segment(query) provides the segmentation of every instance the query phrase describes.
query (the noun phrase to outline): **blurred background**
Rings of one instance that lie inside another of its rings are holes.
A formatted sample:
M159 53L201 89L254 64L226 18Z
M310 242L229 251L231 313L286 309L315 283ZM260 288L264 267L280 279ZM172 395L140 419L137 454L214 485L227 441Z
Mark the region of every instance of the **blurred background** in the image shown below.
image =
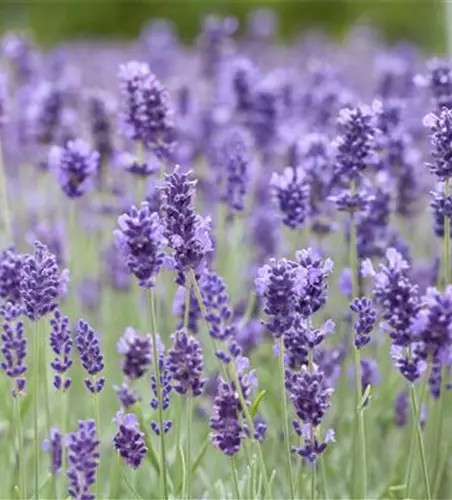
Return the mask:
M307 28L320 28L339 38L351 25L358 23L370 24L380 29L389 40L409 39L418 43L427 51L442 51L446 48L445 32L445 2L437 0L303 0L262 2L251 0L213 0L209 1L175 0L38 0L25 2L5 0L0 2L0 29L29 29L37 41L44 46L51 46L63 40L91 37L103 37L126 38L135 37L149 18L167 18L173 20L184 40L189 41L198 33L201 20L206 14L213 13L235 15L241 22L245 19L249 11L261 7L271 8L278 14L281 37L289 37Z

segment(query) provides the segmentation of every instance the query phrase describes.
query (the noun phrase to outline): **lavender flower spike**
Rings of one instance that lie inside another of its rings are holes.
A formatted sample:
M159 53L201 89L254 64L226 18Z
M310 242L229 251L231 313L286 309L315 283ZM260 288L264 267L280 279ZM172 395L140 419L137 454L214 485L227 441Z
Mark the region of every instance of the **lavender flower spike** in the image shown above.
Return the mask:
M357 314L357 318L354 326L355 334L355 338L354 342L357 349L361 349L370 342L370 335L375 325L377 317L375 310L370 299L364 297L362 298L355 298L350 306L350 310Z
M92 183L99 167L100 156L98 152L93 152L88 144L80 138L73 141L69 141L65 147L54 146L50 151L49 156L49 168L56 173L60 186L66 195L71 198L77 198L83 196L92 185Z
M79 320L76 326L75 341L83 368L87 371L90 376L90 378L85 379L85 384L88 390L94 394L102 391L105 381L104 377L96 378L103 371L104 367L103 355L101 351L99 338L94 330L90 326L89 324L82 320Z
M119 410L114 421L118 424L118 429L116 434L113 439L114 447L129 467L136 469L140 466L147 452L147 448L145 444L144 435L140 430L138 420L134 414L124 414L124 410Z
M60 291L62 280L67 279L67 271L60 274L57 262L55 255L50 252L45 245L39 242L34 243L35 250L34 253L25 255L23 261L20 273L20 292L24 307L24 314L33 321L38 321L39 319L55 309Z
M50 428L50 435L49 439L44 440L42 444L42 448L44 452L51 452L51 470L52 474L56 474L61 472L63 459L63 448L65 445L64 441L64 437L59 430L55 428Z
M167 246L167 241L165 237L165 227L157 212L151 212L150 205L146 202L142 202L139 209L133 206L128 213L121 215L118 220L119 229L115 230L114 233L116 244L122 251L129 271L137 278L140 286L146 288L154 288L156 277L163 265L165 256L163 249Z
M150 335L141 335L132 328L128 327L117 343L117 349L118 353L124 356L121 366L123 372L126 377L131 380L135 380L142 377L146 372L151 364L152 356L152 344Z
M452 177L452 160L450 157L450 145L452 138L452 110L444 107L438 114L431 113L424 118L423 123L426 128L428 128L431 133L430 137L432 148L431 156L433 161L426 164L429 169L439 180L446 181Z
M72 365L71 352L72 352L73 342L68 317L62 315L60 311L56 309L53 317L50 321L51 330L50 339L50 345L55 357L51 364L51 366L55 373L53 385L58 390L65 391L69 389L71 385L71 377L64 377L64 376Z
M95 500L95 496L90 490L95 483L96 479L96 470L99 464L100 455L99 448L100 442L96 437L96 429L94 420L87 420L83 421L79 421L77 432L69 434L68 445L68 459L69 465L67 475L69 484L68 488L68 492L71 497L77 500Z

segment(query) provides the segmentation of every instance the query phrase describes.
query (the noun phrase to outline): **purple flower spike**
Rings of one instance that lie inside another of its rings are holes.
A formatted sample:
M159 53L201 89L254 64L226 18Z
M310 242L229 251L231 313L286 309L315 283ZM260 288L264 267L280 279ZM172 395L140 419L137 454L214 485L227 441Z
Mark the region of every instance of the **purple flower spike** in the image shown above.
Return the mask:
M431 154L433 161L426 164L429 169L439 180L446 181L452 177L452 160L450 157L450 146L452 139L452 110L447 108L442 108L438 114L431 113L424 118L424 126L428 128L431 134L430 137L432 148Z
M69 434L68 445L68 459L69 465L67 475L69 484L68 487L68 492L71 497L77 500L95 500L95 496L90 490L95 483L96 479L96 470L99 464L100 453L99 450L100 441L96 438L96 429L94 420L87 420L83 421L79 421L77 432Z
M237 454L239 451L243 440L246 436L246 430L243 428L239 418L240 404L238 396L234 388L228 383L220 379L217 394L214 400L212 416L210 420L211 436L212 444L226 455L231 456Z
M141 335L129 326L117 343L117 350L120 355L124 356L121 366L123 372L126 377L131 380L135 380L142 377L146 372L151 364L152 356L152 344L150 335Z
M113 151L112 136L112 126L110 116L112 106L111 101L108 96L99 91L93 91L88 98L88 109L90 128L91 133L95 147L101 156L109 155Z
M1 340L1 351L3 358L0 366L7 376L13 379L15 383L15 387L12 391L12 395L16 397L25 391L26 385L26 380L24 376L28 366L24 363L27 355L27 339L24 334L24 325L22 321L17 319L21 313L21 307L8 303L0 308L0 313L4 319L2 327Z
M375 325L377 317L376 312L370 299L364 297L362 298L355 298L350 305L350 310L357 314L357 318L354 326L355 334L355 338L354 342L357 349L361 349L370 342L370 335Z
M205 383L205 379L202 378L203 366L203 355L201 345L197 339L189 335L183 330L179 330L172 335L173 344L168 352L167 361L167 367L172 377L174 389L180 394L191 396L198 396L202 394Z
M103 371L104 367L103 355L101 351L99 338L94 330L90 326L89 324L82 320L79 320L76 326L75 341L83 368L87 371L90 376L90 378L85 379L85 384L88 390L94 394L100 392L103 388L105 381L104 377L97 378L97 375Z
M50 144L57 140L58 129L62 122L63 102L63 96L61 91L54 82L46 81L42 81L33 91L31 95L31 100L27 109L27 119L30 135L38 142L42 144Z
M143 142L145 146L159 157L166 158L172 153L174 146L174 132L173 113L170 103L170 97L165 87L159 82L146 63L132 61L120 66L118 76L121 95L121 106L122 112L120 116L121 130L127 138Z
M49 439L44 440L42 444L42 449L46 452L50 452L51 456L51 474L57 474L62 471L63 453L63 448L65 445L64 441L64 437L59 430L55 428L50 428L50 435Z
M120 401L122 406L126 409L132 406L138 402L142 400L132 389L128 387L127 383L124 382L121 386L113 386L113 390L114 389Z
M37 321L56 308L62 282L67 278L67 272L60 273L55 255L48 251L47 247L38 241L34 243L35 250L34 253L25 255L23 261L20 273L20 292L24 307L24 314L33 321Z
M149 204L143 201L139 209L133 206L128 213L121 215L118 220L119 229L115 230L114 233L116 244L122 251L125 258L128 269L138 280L140 286L144 288L153 288L155 284L155 280L164 263L165 255L163 251L167 244L165 236L165 227L157 212L151 212Z
M283 223L292 229L304 228L311 210L310 203L310 188L307 175L301 170L293 167L287 167L281 176L274 172L270 182L270 185L275 202L283 218Z
M172 250L178 274L177 282L181 285L185 285L185 273L190 269L196 270L208 254L214 250L210 234L211 230L211 221L209 217L204 218L197 214L194 207L194 202L196 181L189 181L191 172L181 172L179 167L176 167L171 175L166 175L162 193L162 204L161 209L163 219L166 225L166 235Z
M394 419L396 427L403 427L407 424L409 412L409 399L407 391L400 391L397 395L394 401Z
M60 185L64 193L71 198L77 198L83 196L87 190L91 188L93 181L99 167L99 162L100 156L98 152L93 152L88 144L80 138L73 141L69 141L65 147L54 146L50 151L49 156L49 168L56 173Z
M71 355L73 343L68 317L62 315L60 311L56 309L53 317L50 321L51 330L50 339L50 345L55 357L51 364L52 369L56 372L53 383L54 387L58 390L64 391L68 390L71 385L71 377L65 377L65 375L73 363Z
M21 292L20 288L21 282L21 269L23 260L23 256L15 252L14 248L9 248L0 252L0 297L15 304L21 301Z
M113 439L114 447L130 468L137 469L140 465L147 452L147 448L145 444L144 435L139 428L139 424L134 414L124 414L124 410L120 410L117 415L115 420L118 426L117 432Z

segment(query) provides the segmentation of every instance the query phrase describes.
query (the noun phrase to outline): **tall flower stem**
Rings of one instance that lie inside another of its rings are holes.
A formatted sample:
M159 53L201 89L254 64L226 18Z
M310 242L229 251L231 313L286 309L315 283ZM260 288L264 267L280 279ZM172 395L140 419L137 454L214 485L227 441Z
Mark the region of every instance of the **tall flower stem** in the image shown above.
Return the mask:
M354 444L353 448L354 454L354 465L355 477L357 474L357 470L360 470L357 466L360 461L361 465L361 487L359 498L366 498L367 492L367 481L366 444L364 422L364 413L360 407L361 397L361 365L360 354L352 339L353 347L354 373L355 383L355 408L358 425L358 435L354 434ZM358 292L358 271L357 236L355 220L353 211L350 214L350 231L349 254L349 265L352 275L352 297L355 297ZM351 195L355 195L355 181L352 181L350 187ZM356 484L356 478L354 478L354 484Z
M150 306L152 327L152 334L153 360L155 369L156 383L156 389L158 405L158 416L160 431L159 435L160 439L161 465L161 474L163 498L167 500L168 498L167 471L166 449L164 427L163 411L162 404L163 404L161 379L158 348L157 341L157 331L155 307L155 300L154 293L151 289L148 294Z
M236 499L239 500L241 499L240 494L238 479L237 472L237 468L236 461L234 456L230 457L231 468L233 480L234 490L234 494Z
M40 492L39 484L40 462L40 445L38 421L39 413L39 367L39 332L38 323L36 320L34 323L33 348L34 374L33 401L34 439L34 455L35 453L34 462L34 478L35 494L36 500L39 500L39 490Z
M99 396L97 392L94 392L93 397L95 419L97 431L100 441L101 439L101 428L100 421L99 400ZM99 492L100 484L99 477L100 461L99 457L99 464L96 470L96 476L97 476L95 485L96 491L96 497L100 499ZM94 388L96 388L96 380L93 381Z
M290 493L290 497L292 500L295 498L293 476L291 458L289 430L287 397L285 383L285 375L284 352L284 336L280 337L279 355L280 367L281 389L281 399L283 414L284 436L286 457L288 469L288 476Z
M312 465L311 484L311 500L315 500L316 498L316 464L315 461Z
M407 498L410 498L412 472L414 464L414 448L416 440L416 428L420 418L420 411L425 392L427 385L428 377L426 372L423 381L420 393L420 400L418 405L416 417L413 421L412 426L410 441L407 472L405 478L406 490L406 494Z
M245 400L235 365L235 362L231 362L230 369L231 378L236 388L242 410L250 433L254 440L255 431L254 423ZM255 440L256 442L262 477L267 498L272 498L271 492L271 488L261 446L258 440ZM198 301L204 321L206 321L207 312L203 301L201 293L194 271L190 268L189 277L192 283L195 295ZM215 352L215 343L213 338L209 334L209 337L212 343L213 352ZM229 379L227 372L222 365L222 367L227 381ZM251 467L251 461L249 461L250 465Z
M423 475L424 484L426 499L431 500L431 495L428 472L423 439L422 432L419 421L417 417L419 413L419 408L420 408L418 404L414 385L410 384L411 407L412 409L412 417L414 421L421 463Z
M186 492L185 496L187 500L190 500L191 496L191 466L192 462L191 457L191 438L192 416L192 395L188 393L186 403L187 401L187 413L186 417L187 421L187 445L186 449L187 457L187 468L188 466L186 485Z
M27 498L26 481L25 471L24 464L24 457L23 434L21 411L20 396L15 394L14 401L16 410L16 414L17 422L16 420L17 434L18 445L19 477L19 482L20 486L21 498Z
M2 204L1 211L1 231L4 237L4 241L8 244L12 244L12 236L11 219L10 215L8 197L7 182L4 162L3 159L3 155L1 139L0 140L0 203Z

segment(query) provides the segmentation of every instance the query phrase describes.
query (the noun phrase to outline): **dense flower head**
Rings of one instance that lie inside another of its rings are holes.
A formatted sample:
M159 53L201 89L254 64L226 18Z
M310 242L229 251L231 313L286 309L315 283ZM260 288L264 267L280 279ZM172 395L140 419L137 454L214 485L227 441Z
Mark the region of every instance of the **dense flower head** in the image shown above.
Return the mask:
M282 174L273 173L270 184L272 195L282 217L283 223L292 229L296 229L303 228L307 223L307 219L310 213L310 186L306 175L303 170L299 168L287 167Z
M96 436L96 428L94 420L83 420L78 422L77 432L68 434L68 468L67 475L69 484L68 487L68 492L71 497L77 500L94 500L95 496L90 490L96 481L96 471L99 465L100 453L99 449L100 443Z
M230 212L239 211L243 211L245 204L245 196L248 190L251 158L244 130L233 128L224 133L221 138L218 148L218 161L219 175L225 178L225 192L223 196L226 202Z
M153 151L157 156L165 158L170 155L174 147L174 133L173 114L167 89L159 82L146 63L131 61L120 66L118 75L119 85L121 93L121 130L127 138L142 142L146 148Z
M254 88L258 74L257 75L257 70L253 63L248 59L244 58L240 58L235 61L232 70L232 84L235 100L236 111L246 113L251 110L253 103L253 94Z
M57 260L58 266L64 266L67 261L66 257L67 251L67 238L62 224L58 221L51 222L49 221L40 221L33 225L30 231L28 242L32 243L37 240L46 245L50 252L54 254Z
M57 175L58 181L64 193L71 198L77 198L83 196L92 185L92 183L99 167L99 153L91 150L90 145L81 139L75 139L67 142L65 147L54 146L50 151L49 156L49 168Z
M354 342L356 348L361 349L370 342L370 335L375 325L377 318L376 310L374 308L371 300L365 297L360 298L355 298L350 305L350 310L357 314L354 326L355 335Z
M232 335L231 327L226 324L232 316L232 309L230 305L230 300L224 280L217 274L212 271L203 272L200 282L200 286L201 294L206 311L206 315L205 319L209 326L209 333L214 339L221 340L225 340Z
M145 443L144 435L140 430L137 418L134 414L125 414L123 410L119 410L116 416L115 421L118 427L115 435L113 441L115 449L124 460L129 467L136 469L140 466L144 457L146 456L147 450Z
M11 247L4 250L0 253L0 297L13 303L18 303L21 298L21 292L20 288L21 282L21 269L23 260L23 256L15 251L13 247Z
M443 190L440 191L432 191L431 194L432 198L430 204L430 206L433 212L434 225L434 229L435 235L439 238L443 238L445 230L445 223L446 217L449 221L449 227L452 232L452 195L446 195Z
M133 406L133 405L138 402L142 400L130 386L126 383L128 382L123 382L120 386L114 385L113 388L123 408L127 409L128 408Z
M428 86L433 98L434 103L437 109L444 107L452 110L452 68L449 61L437 59L430 60L428 66L429 74L423 78L421 76L421 83Z
M373 277L373 297L375 302L380 308L384 322L381 326L383 330L387 332L396 346L409 347L413 341L412 322L419 310L420 304L417 287L411 283L409 275L410 267L408 263L395 248L389 248L386 252L386 263L379 265L378 271L374 270L370 261L366 259L363 263L362 267L364 275L369 275Z
M89 118L90 130L95 149L102 156L109 155L113 150L112 126L110 117L111 105L109 97L98 90L96 90L91 92L87 99L88 116Z
M369 209L372 203L375 199L375 195L368 188L364 187L356 192L353 192L349 189L342 189L336 194L329 196L328 200L335 204L338 211L351 213L362 212Z
M154 287L156 277L160 271L164 263L165 255L163 251L167 244L165 236L165 226L157 212L151 212L148 202L142 202L140 208L132 206L128 213L121 215L118 219L118 229L114 231L115 240L117 245L122 251L125 258L129 271L138 279L139 285L145 288L150 288Z
M18 319L21 313L20 306L7 302L0 310L3 320L1 337L1 351L3 358L0 366L7 376L14 380L14 388L12 392L13 397L19 395L25 391L26 383L25 373L27 369L26 361L28 341L24 333L24 322Z
M83 367L88 373L90 377L85 379L85 384L88 390L93 393L99 393L103 389L105 382L105 378L101 377L97 378L104 368L104 361L100 346L100 341L98 336L88 323L82 320L79 320L76 325L75 338L75 342Z
M310 371L304 366L300 372L286 372L286 387L288 391L289 397L293 405L298 418L302 421L316 427L320 424L331 403L331 399L333 390L326 385L325 378L322 372L317 369Z
M165 183L162 190L162 217L166 225L166 234L170 247L173 251L176 268L179 274L177 282L181 285L185 284L184 273L190 269L196 270L208 253L214 250L210 234L211 228L211 217L204 218L195 212L194 203L196 181L190 181L191 172L181 172L180 167L176 167L171 175L165 175Z
M50 312L57 306L57 300L60 292L61 282L65 277L65 273L60 273L55 255L51 253L45 245L37 241L34 245L34 254L25 254L20 271L20 292L24 307L24 314L31 320L36 321Z
M231 383L226 382L220 378L217 392L213 404L213 410L210 422L212 444L226 455L231 456L239 452L242 442L246 436L246 432L240 420L240 403L238 395Z
M419 379L426 369L426 365L422 351L423 346L415 343L411 345L409 349L400 346L394 343L391 348L391 357L394 364L401 374L408 382L413 383Z
M299 292L299 297L296 309L303 317L311 316L322 308L326 302L328 291L328 278L333 270L333 262L330 258L325 259L317 252L310 248L296 251L296 261L303 271L304 277L304 286Z
M50 337L50 346L55 356L51 363L51 367L55 372L53 383L54 387L58 390L64 391L68 390L71 385L71 378L65 375L73 363L71 356L73 345L73 341L68 317L62 315L59 309L55 309L53 316L50 321L51 330Z
M133 380L140 378L145 374L151 364L152 356L152 346L151 339L149 334L145 335L140 334L132 328L128 327L117 343L117 352L124 357L121 363L121 367L124 374L128 379Z
M349 181L358 179L366 168L374 162L374 141L377 134L375 119L379 112L381 104L376 100L371 107L361 106L353 108L345 108L340 111L338 122L340 127L341 132L335 142L336 154L336 175L341 178Z
M56 474L61 472L63 463L63 448L65 447L64 436L57 428L53 427L50 430L50 434L49 438L44 440L42 444L42 448L44 452L50 452L51 467L50 469L52 474Z
M251 114L249 119L251 129L255 139L256 144L261 150L266 151L274 144L277 137L278 126L280 118L280 105L278 93L276 88L275 81L269 77L260 82L258 86L256 86Z
M452 345L452 285L447 285L443 292L433 287L429 287L422 301L423 307L418 313L413 323L413 330L419 340L423 342L426 350L426 354L434 357L446 355Z
M444 107L436 114L432 113L426 116L423 121L424 125L430 132L430 139L432 148L431 153L432 161L425 164L428 168L439 180L446 181L452 177L452 160L450 157L450 145L452 141L452 110Z
M306 276L306 271L299 267L296 262L285 259L270 259L269 263L260 268L256 280L256 292L264 298L263 310L269 318L265 323L266 328L277 338L284 334L289 330L293 323L293 318L297 303L297 291L304 285Z
M50 81L44 80L32 91L30 102L27 108L26 113L27 124L29 128L28 132L33 139L42 144L50 144L57 140L60 126L62 121L63 103L63 96L61 91L56 83Z
M202 394L205 383L205 379L202 377L203 373L203 354L200 342L183 330L178 330L172 336L172 345L168 352L167 359L167 367L172 379L174 390L180 394L191 396L198 396Z

